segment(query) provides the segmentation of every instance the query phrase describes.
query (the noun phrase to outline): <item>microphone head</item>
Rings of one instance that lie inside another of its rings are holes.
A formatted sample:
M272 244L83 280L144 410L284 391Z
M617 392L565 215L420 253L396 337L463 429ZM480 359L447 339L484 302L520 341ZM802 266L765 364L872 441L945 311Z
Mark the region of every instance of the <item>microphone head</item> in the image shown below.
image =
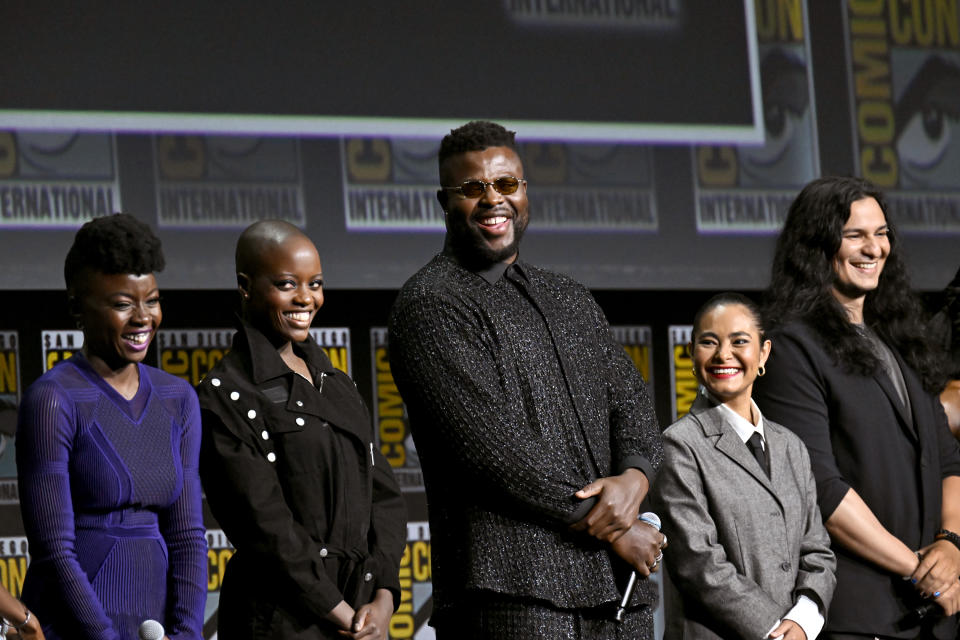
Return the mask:
M139 640L161 640L165 634L163 626L158 622L149 618L140 624L138 631Z
M641 513L638 519L643 522L647 523L659 531L661 530L661 521L658 515L650 511Z

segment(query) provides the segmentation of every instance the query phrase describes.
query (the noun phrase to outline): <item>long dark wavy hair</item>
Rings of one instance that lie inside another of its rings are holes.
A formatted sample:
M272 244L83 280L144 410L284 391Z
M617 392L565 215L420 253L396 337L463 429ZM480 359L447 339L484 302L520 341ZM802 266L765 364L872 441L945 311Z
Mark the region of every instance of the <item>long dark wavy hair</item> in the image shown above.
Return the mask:
M791 205L782 231L777 241L770 285L765 297L765 317L772 328L795 320L804 321L816 331L823 347L839 366L850 373L870 376L881 363L867 340L850 321L844 308L831 292L836 278L833 261L841 245L843 227L849 217L852 203L870 196L877 201L887 221L890 249L876 289L867 293L864 305L864 322L896 349L921 378L926 390L938 394L946 380L943 358L930 346L926 336L924 307L918 295L911 289L905 265L900 255L898 236L889 218L886 201L880 190L867 180L853 177L823 177L807 184Z

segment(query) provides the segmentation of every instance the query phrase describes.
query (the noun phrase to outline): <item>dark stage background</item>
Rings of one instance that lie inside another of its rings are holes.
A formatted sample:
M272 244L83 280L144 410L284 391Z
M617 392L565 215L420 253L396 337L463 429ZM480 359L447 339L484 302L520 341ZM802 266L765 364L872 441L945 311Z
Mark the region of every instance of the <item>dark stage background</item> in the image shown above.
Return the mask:
M195 383L229 347L234 302L233 247L239 231L256 219L279 216L301 226L320 248L327 291L315 334L337 364L352 374L370 405L381 444L405 490L411 518L403 570L404 602L391 627L392 638L429 637L423 627L431 605L429 531L417 458L386 360L384 327L397 287L441 248L444 222L435 198L438 141L449 129L473 118L496 119L517 130L529 188L532 218L521 257L578 278L593 290L619 338L649 382L662 426L685 412L696 390L684 349L694 309L717 289L758 293L767 283L774 241L791 200L806 182L824 173L866 176L885 189L916 287L932 294L948 284L960 262L960 0L730 0L486 0L468 3L378 3L362 0L349 3L167 3L161 6L5 2L0 12L0 307L0 584L18 594L29 559L18 511L13 426L22 389L81 344L66 313L61 263L77 227L92 217L125 210L152 225L163 240L169 267L160 276L165 322L147 360ZM210 572L207 638L213 633L221 576L233 549L209 518Z

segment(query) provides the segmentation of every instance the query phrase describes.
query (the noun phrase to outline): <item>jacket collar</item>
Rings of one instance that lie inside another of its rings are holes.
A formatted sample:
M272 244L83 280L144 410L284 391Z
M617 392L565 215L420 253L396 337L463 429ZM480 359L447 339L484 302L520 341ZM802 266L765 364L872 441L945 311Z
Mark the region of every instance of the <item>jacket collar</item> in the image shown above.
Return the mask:
M238 318L237 342L233 347L249 353L252 380L256 384L260 384L267 380L285 376L292 373L275 348L262 332L242 318ZM333 373L334 368L327 355L311 336L305 341L292 345L296 352L306 361L309 368L324 373Z
M369 419L358 394L354 403L342 395L343 381L337 382L343 375L337 375L332 382L340 387L339 395L336 387L331 391L324 392L321 379L319 390L307 380L290 369L264 334L246 321L238 319L238 330L234 342L234 349L248 358L252 382L262 389L284 388L285 408L291 417L289 421L271 426L274 431L281 432L302 431L305 427L293 418L298 414L307 414L321 418L337 428L350 433L364 443L369 441ZM293 345L298 354L305 359L316 381L320 378L338 373L321 347L311 337L304 341ZM348 382L348 388L354 389L353 382Z
M765 428L764 437L770 461L771 477L767 476L733 427L728 423L719 403L699 392L688 414L700 425L705 437L717 437L715 447L742 467L759 482L783 505L774 487L780 486L787 471L787 464L785 448L786 444L769 420L764 420Z

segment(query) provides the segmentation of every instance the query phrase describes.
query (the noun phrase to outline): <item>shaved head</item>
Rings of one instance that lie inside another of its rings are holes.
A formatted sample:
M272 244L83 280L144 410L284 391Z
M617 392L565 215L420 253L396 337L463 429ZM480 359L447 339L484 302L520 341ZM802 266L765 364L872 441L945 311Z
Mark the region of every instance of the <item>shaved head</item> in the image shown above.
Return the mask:
M243 231L238 239L235 256L236 273L252 276L260 272L262 264L262 257L293 239L304 239L312 243L306 235L298 228L292 224L281 220L263 220L252 224Z
M236 256L237 282L243 318L262 333L278 350L294 342L303 342L309 338L309 327L324 301L322 266L316 247L310 239L294 225L277 219L256 222L243 231L237 243Z

